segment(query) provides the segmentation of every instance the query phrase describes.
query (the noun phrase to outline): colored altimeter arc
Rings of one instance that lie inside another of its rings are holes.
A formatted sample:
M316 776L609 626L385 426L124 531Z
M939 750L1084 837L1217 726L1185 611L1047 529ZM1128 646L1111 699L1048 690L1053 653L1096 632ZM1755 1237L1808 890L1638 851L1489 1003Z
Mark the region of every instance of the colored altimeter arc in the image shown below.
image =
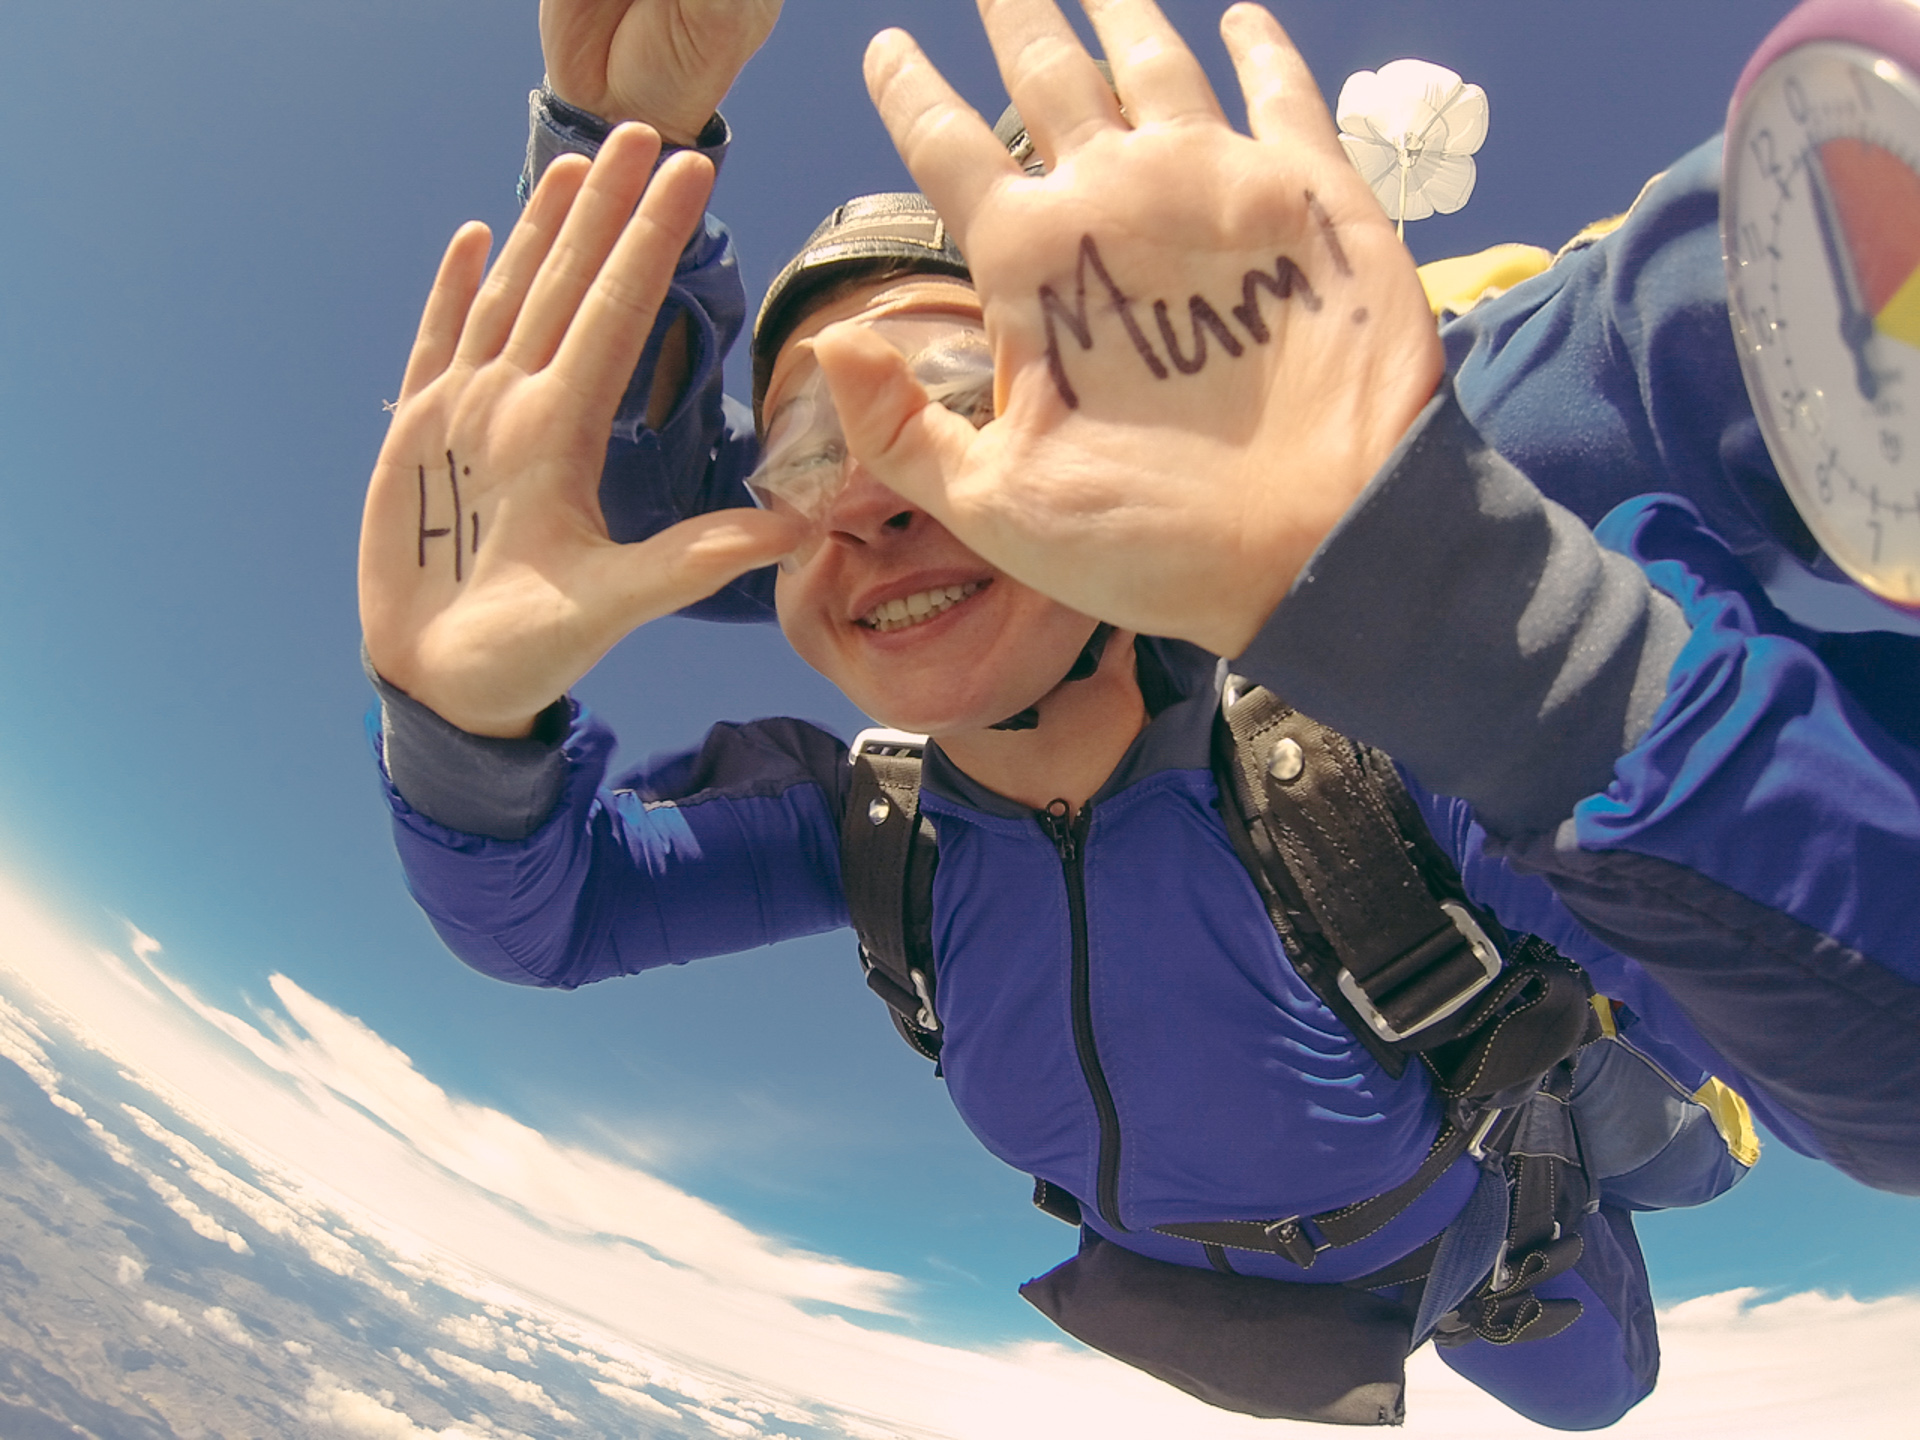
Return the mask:
M1820 144L1820 155L1865 304L1879 332L1920 350L1920 174L1885 147L1853 137L1840 137Z

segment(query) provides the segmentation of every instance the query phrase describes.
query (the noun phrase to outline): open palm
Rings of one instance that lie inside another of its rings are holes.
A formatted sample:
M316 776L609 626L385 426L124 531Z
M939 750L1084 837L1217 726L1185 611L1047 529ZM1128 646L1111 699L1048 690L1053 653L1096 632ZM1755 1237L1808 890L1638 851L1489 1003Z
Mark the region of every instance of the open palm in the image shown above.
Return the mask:
M598 509L597 488L613 415L647 338L679 252L704 205L712 170L700 156L676 156L648 186L659 138L643 126L617 129L594 163L568 156L552 166L483 284L489 234L478 223L461 229L449 246L426 307L390 430L370 484L362 528L359 583L363 631L372 662L382 676L463 729L486 735L519 735L630 629L702 598L745 571L770 562L792 543L787 521L753 510L723 511L684 522L637 544L611 542Z
M999 384L997 421L979 431L928 405L895 357L850 326L823 334L817 347L857 455L889 485L928 509L983 556L1059 601L1127 628L1190 639L1229 656L1242 649L1432 395L1441 374L1440 345L1410 257L1345 155L1307 68L1277 23L1257 5L1235 5L1221 24L1248 103L1251 137L1231 130L1199 65L1150 0L1082 0L1112 64L1117 100L1052 0L978 0L1001 72L1049 171L1027 176L902 32L879 35L868 52L868 86L904 160L960 240L984 305Z

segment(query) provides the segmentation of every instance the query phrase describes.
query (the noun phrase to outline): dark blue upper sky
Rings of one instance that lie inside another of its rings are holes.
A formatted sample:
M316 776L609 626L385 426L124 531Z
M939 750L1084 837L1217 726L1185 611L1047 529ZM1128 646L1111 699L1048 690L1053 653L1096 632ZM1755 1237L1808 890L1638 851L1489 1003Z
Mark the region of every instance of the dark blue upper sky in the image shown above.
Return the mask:
M647 1144L665 1172L760 1227L923 1280L955 1333L1038 1333L1009 1288L1063 1255L1071 1237L1025 1208L1025 1183L980 1153L863 991L844 934L568 996L515 990L472 977L443 953L400 886L362 732L352 564L360 499L426 285L446 237L469 216L510 226L529 87L540 79L534 0L66 0L0 9L0 275L0 419L6 504L0 546L0 860L103 933L122 914L165 942L171 964L212 996L260 995L274 969L372 1025L443 1082L562 1134ZM1461 214L1410 225L1407 240L1423 260L1514 239L1554 246L1588 220L1626 207L1646 177L1718 129L1735 75L1787 0L1298 0L1280 12L1330 94L1349 72L1409 54L1445 63L1488 90L1493 114L1476 196ZM990 119L1004 101L970 5L889 0L792 0L779 30L725 107L737 135L714 205L735 227L751 296L826 210L848 195L907 184L857 78L864 39L883 25L906 24ZM1645 1227L1663 1295L1692 1294L1742 1283L1884 1292L1920 1282L1920 1225L1911 1206L1862 1191L1776 1150L1750 1185L1707 1214L1665 1217ZM582 689L636 753L692 742L710 719L793 712L850 730L858 718L771 633L671 622L632 639ZM1166 4L1218 82L1228 79L1213 0ZM1816 1205L1828 1219L1813 1240L1801 1216Z

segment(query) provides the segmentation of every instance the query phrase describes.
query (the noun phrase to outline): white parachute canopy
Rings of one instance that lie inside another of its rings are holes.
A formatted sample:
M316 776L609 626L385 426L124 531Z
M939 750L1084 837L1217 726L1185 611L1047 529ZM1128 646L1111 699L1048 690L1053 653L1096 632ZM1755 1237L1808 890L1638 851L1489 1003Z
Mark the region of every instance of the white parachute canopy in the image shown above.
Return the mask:
M1373 71L1357 72L1345 81L1336 108L1341 144L1392 220L1403 223L1459 210L1470 198L1478 175L1472 156L1485 141L1489 120L1488 99L1482 87L1465 83L1457 73L1433 62L1402 58Z

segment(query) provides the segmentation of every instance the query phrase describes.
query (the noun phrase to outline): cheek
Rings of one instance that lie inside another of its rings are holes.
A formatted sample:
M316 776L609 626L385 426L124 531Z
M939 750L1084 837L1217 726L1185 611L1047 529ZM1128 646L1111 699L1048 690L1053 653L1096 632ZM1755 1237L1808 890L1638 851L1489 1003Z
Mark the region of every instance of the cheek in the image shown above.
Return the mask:
M831 667L828 663L828 647L823 643L826 625L816 606L810 604L804 583L791 572L783 570L778 573L775 584L775 604L777 621L790 646L803 660L832 679Z

